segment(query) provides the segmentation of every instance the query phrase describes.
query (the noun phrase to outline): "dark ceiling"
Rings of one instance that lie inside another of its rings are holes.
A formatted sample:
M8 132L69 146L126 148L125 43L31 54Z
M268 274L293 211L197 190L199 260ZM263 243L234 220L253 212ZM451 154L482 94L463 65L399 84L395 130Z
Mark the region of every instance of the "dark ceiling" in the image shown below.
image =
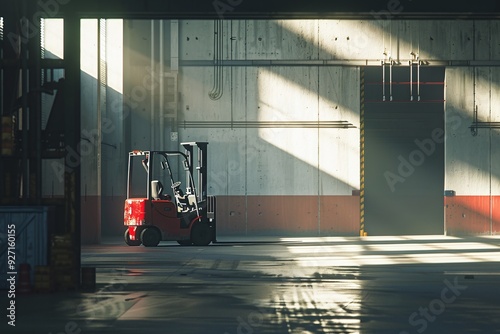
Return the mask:
M36 6L41 3L51 10L44 10L51 17L75 14L80 17L125 18L168 18L213 19L219 18L230 19L311 18L376 19L424 19L431 18L468 19L472 18L481 19L500 18L500 0L478 1L466 1L442 2L435 0L354 0L348 1L326 0L190 0L26 0L28 6ZM18 5L22 1L16 0L0 0L3 4Z

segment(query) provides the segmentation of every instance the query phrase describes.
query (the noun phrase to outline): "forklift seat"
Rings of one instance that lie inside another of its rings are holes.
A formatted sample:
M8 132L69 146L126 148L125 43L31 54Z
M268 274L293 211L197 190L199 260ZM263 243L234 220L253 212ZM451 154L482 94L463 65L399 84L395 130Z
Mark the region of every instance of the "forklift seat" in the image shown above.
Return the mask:
M163 190L164 189L162 184L161 181L157 180L153 180L152 182L151 180L151 194L153 199L156 200L169 200L171 199L169 195L164 195L162 194Z

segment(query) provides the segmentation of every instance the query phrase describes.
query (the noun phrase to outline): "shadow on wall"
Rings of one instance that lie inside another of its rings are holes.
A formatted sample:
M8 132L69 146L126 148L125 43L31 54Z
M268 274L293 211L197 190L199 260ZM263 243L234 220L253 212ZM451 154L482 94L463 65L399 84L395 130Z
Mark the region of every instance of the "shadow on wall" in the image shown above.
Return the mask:
M83 71L81 72L82 92L81 138L78 152L67 152L74 164L70 167L75 168L77 163L81 170L81 228L82 244L91 244L96 243L100 240L101 234L106 235L110 233L115 236L118 231L123 234L123 209L125 197L127 164L122 136L123 120L127 115L122 113L123 98L122 94L107 86L106 91L107 113L101 117L101 137L97 125L97 79ZM44 164L43 196L47 198L64 196L64 160L46 160ZM98 168L100 168L101 178L101 194L98 194ZM99 147L102 152L98 162Z

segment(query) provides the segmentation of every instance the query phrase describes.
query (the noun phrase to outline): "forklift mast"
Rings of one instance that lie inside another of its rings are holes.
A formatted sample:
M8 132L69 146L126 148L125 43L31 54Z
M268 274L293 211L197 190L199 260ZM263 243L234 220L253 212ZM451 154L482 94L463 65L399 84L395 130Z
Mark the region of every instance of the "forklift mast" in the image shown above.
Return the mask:
M208 142L185 142L180 144L185 148L188 159L189 165L189 172L187 177L186 184L193 189L193 193L197 193L197 201L200 202L207 199L207 195L206 191L207 185L207 175L206 177L207 169L207 148ZM193 166L194 154L198 155L197 156L197 189L195 186L194 181L189 175L194 175L193 170ZM197 148L197 152L195 152L195 148Z

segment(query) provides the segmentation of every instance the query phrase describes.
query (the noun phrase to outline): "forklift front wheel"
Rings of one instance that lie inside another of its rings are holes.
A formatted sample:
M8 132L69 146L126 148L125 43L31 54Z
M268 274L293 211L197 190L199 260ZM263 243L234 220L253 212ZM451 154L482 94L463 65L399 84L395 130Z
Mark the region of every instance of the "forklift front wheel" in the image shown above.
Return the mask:
M124 234L125 243L130 246L137 246L141 245L141 241L139 240L131 240L128 228L127 229Z
M156 228L152 227L149 227L144 229L141 233L141 238L142 244L146 247L156 247L159 243L161 239L161 237L160 233Z
M191 237L192 243L196 246L205 246L209 245L212 240L212 230L208 224L201 221L197 221L199 222L195 222L192 228L191 233Z

